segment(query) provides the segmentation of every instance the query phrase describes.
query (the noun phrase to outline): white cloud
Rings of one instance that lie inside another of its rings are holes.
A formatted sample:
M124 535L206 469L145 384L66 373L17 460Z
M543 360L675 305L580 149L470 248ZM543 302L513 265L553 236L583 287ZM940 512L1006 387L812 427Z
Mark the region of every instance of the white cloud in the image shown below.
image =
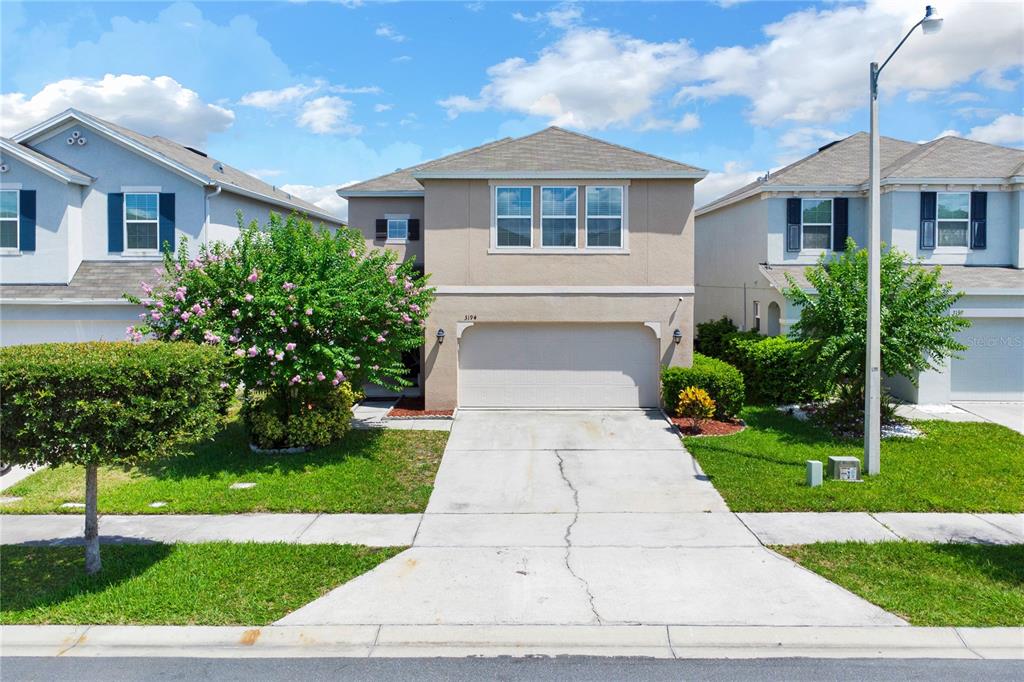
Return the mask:
M297 120L298 126L306 128L317 134L358 134L362 128L350 122L351 102L334 96L323 96L309 101L304 104Z
M101 79L70 78L50 83L30 97L20 92L0 94L0 129L3 135L11 135L72 107L147 134L164 136L186 144L204 146L208 135L226 130L234 123L235 114L227 108L202 101L198 94L168 76L120 75L108 74Z
M344 94L380 94L383 90L378 86L359 86L355 87L343 85L333 85L331 86L327 86L327 90L333 93Z
M751 47L735 46L716 49L701 58L695 79L698 83L681 88L679 97L708 99L736 95L750 100L749 120L764 127L785 120L811 124L838 120L867 101L867 64L885 57L907 29L920 19L921 7L913 3L871 0L865 6L840 4L797 11L764 28L767 41ZM945 21L941 33L926 36L917 31L883 72L880 86L883 97L906 91L936 91L965 82L978 73L989 87L1013 87L1003 73L1019 65L1024 32L1019 3L996 3L949 2L941 6Z
M801 152L808 153L827 143L839 140L848 136L844 133L839 133L826 128L807 126L800 126L788 130L778 138L778 147L788 152Z
M1024 116L1016 114L1004 114L986 125L973 127L965 137L979 141L995 144L1007 144L1018 145L1024 142Z
M471 12L477 13L483 10L485 6L484 2L480 1L477 1L464 4L465 9Z
M758 176L763 174L749 169L745 162L727 161L722 171L710 171L707 176L698 182L695 187L695 205L700 207L734 190L756 180Z
M400 43L407 40L406 36L398 32L391 26L387 24L380 24L375 31L375 35L385 38L392 41Z
M261 90L247 93L241 97L239 104L264 109L274 109L286 104L294 102L305 98L309 95L316 92L322 87L318 84L306 86L300 84L276 90Z
M333 184L320 186L297 184L286 184L278 188L299 198L312 203L330 214L347 221L348 217L348 201L337 195L338 189L353 183Z
M562 29L569 28L579 23L583 15L583 9L572 3L562 3L547 11L539 12L532 15L525 15L517 11L512 14L513 19L522 22L533 22L544 21L553 27Z
M253 169L244 171L248 174L265 181L283 175L284 171L279 169Z
M688 132L700 128L701 124L701 120L698 114L690 112L685 114L678 120L659 119L655 118L649 119L640 126L640 130L644 131L651 130L670 130L674 132Z
M408 55L403 55L392 58L390 61L393 63L402 63L407 62L412 60L412 57Z
M686 78L697 57L687 41L654 43L600 29L572 29L555 43L543 50L533 63L519 57L511 58L487 69L490 80L475 99L462 95L454 95L438 102L452 119L464 112L499 109L543 117L558 125L600 129L615 124L626 124L650 110L655 96Z
M934 140L949 136L962 137L961 133L954 129L947 129L942 131L936 135L930 140L917 140L918 144L924 144Z
M393 109L394 105L392 104L379 103L373 106L376 113L380 113L388 111Z

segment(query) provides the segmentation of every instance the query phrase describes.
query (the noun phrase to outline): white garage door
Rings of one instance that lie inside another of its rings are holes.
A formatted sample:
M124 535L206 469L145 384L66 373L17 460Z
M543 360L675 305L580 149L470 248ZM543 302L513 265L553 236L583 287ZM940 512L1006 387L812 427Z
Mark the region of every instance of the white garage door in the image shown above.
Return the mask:
M951 361L951 398L957 400L1024 401L1024 319L976 319L970 328L959 334L959 341L968 346L968 350L962 353L963 359Z
M659 405L658 387L659 343L651 329L640 324L477 324L465 329L459 342L459 371L460 407L556 407L579 408L651 407Z

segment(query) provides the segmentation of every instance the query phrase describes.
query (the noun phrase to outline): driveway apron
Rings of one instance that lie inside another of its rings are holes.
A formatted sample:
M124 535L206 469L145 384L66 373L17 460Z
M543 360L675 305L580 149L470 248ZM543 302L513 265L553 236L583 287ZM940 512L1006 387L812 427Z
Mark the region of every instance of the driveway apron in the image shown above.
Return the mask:
M605 411L525 411L461 410L456 417L428 507L410 549L283 618L279 624L657 624L698 625L901 625L905 622L765 548L725 504L660 412L635 410Z

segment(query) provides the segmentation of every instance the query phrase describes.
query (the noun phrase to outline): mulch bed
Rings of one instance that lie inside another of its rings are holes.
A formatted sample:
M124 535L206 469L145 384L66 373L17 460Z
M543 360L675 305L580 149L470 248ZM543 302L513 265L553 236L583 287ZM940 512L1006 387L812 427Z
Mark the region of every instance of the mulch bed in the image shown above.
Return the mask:
M708 420L703 423L699 432L695 432L693 428L693 420L688 418L676 417L669 417L673 424L686 436L721 436L734 434L744 429L746 424L739 420Z
M390 411L386 415L387 418L450 418L454 415L454 410L428 410L424 409L424 399L421 397L402 397Z

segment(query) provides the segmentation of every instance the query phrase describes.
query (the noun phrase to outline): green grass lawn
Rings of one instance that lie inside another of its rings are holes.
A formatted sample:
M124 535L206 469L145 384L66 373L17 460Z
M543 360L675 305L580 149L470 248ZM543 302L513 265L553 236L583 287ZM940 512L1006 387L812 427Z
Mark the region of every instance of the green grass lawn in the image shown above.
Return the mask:
M0 624L96 624L267 625L400 552L402 548L371 548L349 545L314 545L209 543L166 545L103 545L101 552L103 571L93 578L84 574L84 550L80 547L37 547L5 546L0 557Z
M1024 512L1024 435L994 424L932 421L914 422L926 435L918 439L887 439L882 442L881 474L857 483L826 480L822 487L812 488L805 485L806 459L820 460L827 466L828 456L862 456L861 442L836 440L824 430L769 408L747 408L740 414L747 424L745 431L726 437L687 437L684 442L733 511L760 512L779 511Z
M143 514L166 513L314 512L407 513L424 511L448 436L446 432L384 429L353 430L340 443L305 454L273 455L251 453L240 422L236 419L213 441L201 444L186 453L128 471L101 468L99 483L99 507L101 513ZM39 471L4 493L25 499L0 507L4 513L81 513L81 509L61 509L64 502L84 502L84 469L67 466ZM253 489L232 489L228 486L239 481L257 484ZM148 506L160 500L168 504L156 509Z
M900 542L875 543L824 543L811 545L780 547L774 549L875 604L919 626L1024 626L1024 545L1002 546Z

